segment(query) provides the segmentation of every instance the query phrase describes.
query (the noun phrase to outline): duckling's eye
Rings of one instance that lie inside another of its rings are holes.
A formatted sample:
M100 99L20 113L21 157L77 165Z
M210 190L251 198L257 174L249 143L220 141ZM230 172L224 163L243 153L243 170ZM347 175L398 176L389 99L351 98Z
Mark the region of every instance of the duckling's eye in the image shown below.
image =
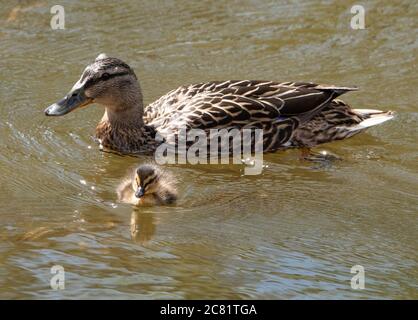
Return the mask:
M157 178L156 176L153 176L149 178L145 181L144 185L144 189L146 190L149 189L150 186L154 183L155 183L155 182Z
M109 79L110 77L111 76L107 73L103 73L101 77L102 81L103 79L104 81Z

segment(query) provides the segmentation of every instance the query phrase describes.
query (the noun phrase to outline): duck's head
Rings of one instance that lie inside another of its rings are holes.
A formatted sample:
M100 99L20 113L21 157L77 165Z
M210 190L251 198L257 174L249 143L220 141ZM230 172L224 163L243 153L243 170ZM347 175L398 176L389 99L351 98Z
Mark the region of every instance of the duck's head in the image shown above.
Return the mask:
M151 165L141 165L136 169L135 174L135 179L133 179L132 184L136 197L139 198L143 197L145 195L149 195L157 192L159 188L159 184L162 177L162 172L158 167Z
M64 98L45 109L46 116L59 116L64 115L78 108L94 103L105 105L109 111L118 112L126 110L138 106L142 107L142 97L141 92L137 78L133 70L125 63L120 59L109 57L104 54L100 54L93 63L87 66L83 72L80 78Z

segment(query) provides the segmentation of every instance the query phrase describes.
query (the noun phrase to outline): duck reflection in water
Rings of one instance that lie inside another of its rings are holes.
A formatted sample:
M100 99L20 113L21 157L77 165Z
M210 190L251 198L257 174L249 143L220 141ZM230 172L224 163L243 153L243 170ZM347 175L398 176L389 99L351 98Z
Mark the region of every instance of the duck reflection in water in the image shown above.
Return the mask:
M132 240L137 243L141 244L145 244L153 238L156 232L156 220L153 214L149 212L146 213L142 212L137 208L135 208L132 213L131 216L130 229Z

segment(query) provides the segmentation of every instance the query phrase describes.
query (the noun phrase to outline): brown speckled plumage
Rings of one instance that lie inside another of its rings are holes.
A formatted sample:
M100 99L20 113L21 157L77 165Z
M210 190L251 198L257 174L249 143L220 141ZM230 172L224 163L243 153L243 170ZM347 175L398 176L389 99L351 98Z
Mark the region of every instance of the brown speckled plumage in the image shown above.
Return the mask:
M151 126L146 125L139 127L129 127L114 125L108 121L103 121L98 124L96 128L96 137L104 148L128 154L131 153L143 153L147 154L153 152L160 143L155 138L156 130Z

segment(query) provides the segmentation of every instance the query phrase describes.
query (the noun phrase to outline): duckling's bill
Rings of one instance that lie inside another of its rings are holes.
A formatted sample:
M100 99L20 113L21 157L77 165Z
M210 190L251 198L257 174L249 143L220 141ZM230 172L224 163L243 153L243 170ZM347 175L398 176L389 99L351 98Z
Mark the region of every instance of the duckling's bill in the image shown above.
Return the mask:
M145 193L144 188L140 187L139 186L135 193L135 197L139 198L139 199L143 197Z

